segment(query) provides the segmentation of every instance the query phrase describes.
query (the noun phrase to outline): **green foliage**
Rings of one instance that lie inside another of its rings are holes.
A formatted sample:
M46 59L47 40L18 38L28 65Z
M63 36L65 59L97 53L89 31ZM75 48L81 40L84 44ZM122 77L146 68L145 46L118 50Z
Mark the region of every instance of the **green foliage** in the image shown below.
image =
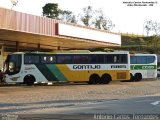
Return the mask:
M122 42L122 46L136 46L134 45L138 46L136 45L140 46L144 46L147 45L145 39L144 41L144 37L132 36L123 36L123 34L121 38Z
M58 4L51 3L47 3L43 8L43 16L50 18L61 20L65 22L76 23L77 23L77 21L75 15L72 15L74 14L70 11L66 10L62 10L58 8Z
M92 52L98 51L109 52L113 52L114 50L114 48L93 48L88 50Z
M90 49L88 50L92 52L97 51L104 51L104 48L91 48L93 49Z
M95 10L93 10L91 6L86 6L88 7L83 8L83 13L79 14L80 21L79 22L82 22L85 26L99 28L97 29L101 29L109 31L114 27L116 26L112 23L112 21L108 19L107 19L105 15L101 9ZM78 22L76 16L74 15L72 11L66 10L62 10L58 8L58 4L52 3L48 3L42 8L43 10L43 16L50 18L61 20L64 22L67 22L77 24Z
M49 18L58 19L59 13L58 4L51 3L47 3L42 9L43 9L43 16L45 16Z
M160 38L157 36L144 37L140 36L127 36L122 35L121 41L122 39L122 43L121 47L117 47L103 48L95 48L90 51L106 51L104 52L109 51L120 50L129 51L131 53L145 53L160 54Z
M141 53L151 53L160 54L160 38L157 36L141 37L143 36L125 36L123 34L121 39L122 41L122 47L119 49L123 50L127 50L128 51L138 53L136 52Z
M154 31L156 34L155 36L145 37L132 34L122 34L121 41L122 39L122 47L118 48L101 48L91 49L91 51L105 51L120 50L124 50L132 52L151 53L153 53L160 54L160 36L158 36L158 34L160 30L160 23L155 22L151 21L147 21L145 27L145 28L148 33L146 34L149 34L150 31ZM83 12L84 13L80 14L80 19L84 24L85 25L90 27L94 26L95 28L107 30L107 31L114 27L115 25L111 22L113 21L108 20L101 9L97 10L93 10L91 6L87 6L86 8L83 8ZM66 10L62 10L58 8L58 4L51 3L47 3L43 8L43 16L45 16L50 18L57 19L64 21L64 22L77 23L77 21L75 15L70 11Z

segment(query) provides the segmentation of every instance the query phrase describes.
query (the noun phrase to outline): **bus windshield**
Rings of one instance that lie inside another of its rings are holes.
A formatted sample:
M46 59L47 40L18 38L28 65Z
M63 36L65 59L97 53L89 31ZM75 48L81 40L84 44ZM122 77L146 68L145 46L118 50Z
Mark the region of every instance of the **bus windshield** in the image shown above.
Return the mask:
M8 55L6 60L5 63L5 67L4 65L5 69L5 73L11 75L16 74L20 72L21 64L22 60L21 59L21 55L17 54L11 54L13 55Z

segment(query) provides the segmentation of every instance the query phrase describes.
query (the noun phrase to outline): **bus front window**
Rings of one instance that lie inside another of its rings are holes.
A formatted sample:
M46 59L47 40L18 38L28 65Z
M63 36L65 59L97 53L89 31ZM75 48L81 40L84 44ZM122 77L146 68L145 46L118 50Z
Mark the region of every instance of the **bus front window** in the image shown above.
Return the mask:
M21 66L21 61L22 63L21 56L22 55L14 54L12 55L8 55L6 60L5 63L5 73L11 75L19 73Z

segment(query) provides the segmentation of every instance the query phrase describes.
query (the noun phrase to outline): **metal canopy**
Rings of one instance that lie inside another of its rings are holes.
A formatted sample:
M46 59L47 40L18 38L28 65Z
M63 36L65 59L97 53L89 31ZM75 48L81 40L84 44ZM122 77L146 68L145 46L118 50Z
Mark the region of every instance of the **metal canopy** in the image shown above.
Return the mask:
M4 47L4 50L13 51L30 51L30 50L34 51L38 50L43 51L51 51L57 49L85 49L101 47L118 46L122 45L121 44L121 40L120 36L115 33L108 33L105 31L77 25L70 24L68 23L64 23L61 21L53 19L43 17L39 16L35 16L30 14L23 13L3 8L0 7L0 45Z
M40 49L47 50L54 50L58 48L56 47L60 47L62 49L86 49L100 47L117 46L115 43L115 45L110 43L106 43L94 41L81 39L76 38L72 38L63 36L48 36L36 34L22 32L9 30L1 29L0 30L0 44L2 44L6 47L4 48L11 48L16 49L16 42L19 42L19 49L29 50L32 48L33 50L37 50L37 45L40 45Z

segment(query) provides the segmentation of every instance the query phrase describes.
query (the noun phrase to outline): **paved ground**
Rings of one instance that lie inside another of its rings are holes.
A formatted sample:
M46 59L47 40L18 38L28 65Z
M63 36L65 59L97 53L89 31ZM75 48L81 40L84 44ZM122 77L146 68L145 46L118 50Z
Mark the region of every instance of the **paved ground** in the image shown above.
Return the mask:
M158 96L159 99L160 93L160 80L154 80L150 81L146 80L148 81L134 82L112 82L111 84L107 85L98 85L76 84L65 85L41 86L6 86L0 87L0 114L4 115L7 114L30 114L34 113L35 115L40 113L44 115L45 117L45 114L55 114L62 113L67 109L72 109L78 113L79 115L79 110L83 110L84 107L80 107L82 106L89 105L93 105L100 104L105 102L108 106L110 102L123 101L119 104L123 103L124 107L126 104L125 100L139 97ZM106 107L111 111L109 112L114 112L114 109L110 109L113 107ZM97 108L92 108L95 110L100 110ZM68 110L66 115L65 116L69 115L68 114ZM121 106L115 109L121 108ZM84 118L84 115L82 115L82 118ZM135 104L133 101L133 105Z
M158 96L152 96L150 97L142 97L126 99L116 100L108 100L101 102L89 104L81 105L62 107L64 108L60 110L62 112L56 111L55 111L52 109L44 111L43 112L43 113L56 114L71 114L69 115L76 114L81 114L88 115L93 114L91 115L98 114L159 114L160 112L160 97ZM68 109L63 109L65 108L67 108Z
M116 100L111 100L97 103L91 104L87 104L72 106L64 106L61 110L61 107L56 113L54 109L48 109L46 112L45 109L42 113L36 114L28 114L16 116L20 119L24 118L29 120L30 119L38 119L43 120L45 119L50 120L54 119L63 120L91 120L96 119L115 120L155 120L160 119L160 114L159 116L160 110L160 97L158 96L150 97L141 97L128 99Z

